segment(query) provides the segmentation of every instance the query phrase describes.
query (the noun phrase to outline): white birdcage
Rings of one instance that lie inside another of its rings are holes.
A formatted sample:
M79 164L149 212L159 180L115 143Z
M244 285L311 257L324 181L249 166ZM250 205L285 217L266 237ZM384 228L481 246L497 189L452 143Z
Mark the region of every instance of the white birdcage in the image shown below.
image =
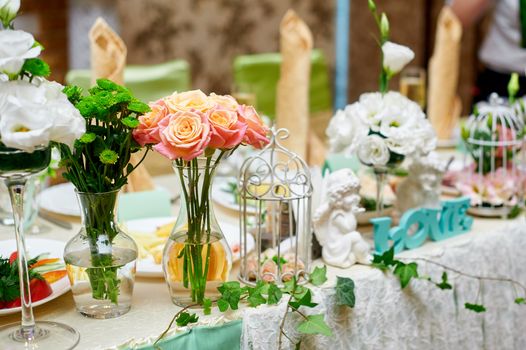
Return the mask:
M299 284L306 282L310 271L312 234L311 209L312 183L309 169L304 160L281 145L279 141L285 139L290 135L287 129L272 129L270 143L260 152L245 160L240 170L238 185L240 209L241 258L239 280L247 285L254 285L260 280L281 285L295 276ZM255 248L253 252L248 251L249 234L255 237Z
M514 206L522 207L524 200L524 188L525 174L523 145L524 147L524 122L522 116L518 115L510 105L496 94L491 94L489 101L477 104L475 113L471 115L462 131L467 150L471 157L466 159L466 169L470 169L457 180L461 188L467 184L471 186L472 206L470 210L473 214L484 216L501 217L506 217Z

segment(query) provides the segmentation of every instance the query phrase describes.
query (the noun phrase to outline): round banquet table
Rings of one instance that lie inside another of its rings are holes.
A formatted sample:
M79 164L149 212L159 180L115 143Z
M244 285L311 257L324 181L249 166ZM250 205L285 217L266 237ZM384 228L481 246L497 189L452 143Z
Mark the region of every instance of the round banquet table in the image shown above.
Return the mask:
M328 281L320 288L314 288L315 300L319 305L308 312L313 313L323 312L334 333L333 337L311 336L301 343L303 349L526 349L526 307L515 305L513 288L507 283L483 283L481 297L488 310L480 315L464 309L464 302L474 302L479 287L476 281L449 274L452 282L456 287L455 291L442 291L424 281L412 281L409 287L401 291L398 279L370 267L356 265L348 269L328 268ZM125 349L155 338L163 331L179 308L171 303L167 287L162 278L137 278L130 312L118 318L107 320L96 320L83 317L77 312L70 292L34 309L36 319L63 322L76 328L81 334L78 349ZM526 245L526 221L523 216L513 220L475 219L471 232L440 242L428 242L422 247L401 253L401 257L425 257L469 273L510 277L526 283L526 254L522 251ZM250 349L276 349L279 321L283 314L285 303L276 306L261 306L255 309L243 308L239 311L200 317L200 325L216 325L235 320L242 319L240 347ZM337 276L351 277L356 283L356 306L353 310L336 306L333 286ZM72 230L63 229L39 218L39 224L51 227L50 232L33 237L66 241L78 231L80 223L74 223ZM437 281L443 270L420 261L420 272L430 275ZM237 214L215 206L219 221L237 222ZM157 184L169 189L176 187L172 175L155 178ZM14 238L13 227L0 226L0 241ZM0 316L0 326L19 321L20 314ZM236 279L235 267L230 279ZM366 237L371 238L371 233L365 233ZM284 342L284 349L289 348Z

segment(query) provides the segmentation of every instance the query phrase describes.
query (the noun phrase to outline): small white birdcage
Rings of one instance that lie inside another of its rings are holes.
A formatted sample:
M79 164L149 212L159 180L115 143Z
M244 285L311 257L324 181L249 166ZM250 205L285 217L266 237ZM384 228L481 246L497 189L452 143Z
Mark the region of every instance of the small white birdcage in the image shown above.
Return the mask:
M259 153L245 160L240 170L238 185L240 212L241 258L239 280L247 285L254 285L259 281L274 282L279 285L295 277L299 284L306 282L310 271L312 231L311 218L311 196L313 191L309 169L304 160L281 145L279 141L285 139L290 135L287 129L272 129L270 143ZM251 234L255 240L255 249L250 253L248 243Z
M463 194L470 196L472 206L470 210L473 214L483 216L506 217L513 207L522 207L524 202L524 186L526 178L524 164L524 121L507 102L495 94L492 94L487 102L477 104L475 113L471 115L462 131L462 135L468 152L471 157L466 159L466 173L458 179L457 186Z

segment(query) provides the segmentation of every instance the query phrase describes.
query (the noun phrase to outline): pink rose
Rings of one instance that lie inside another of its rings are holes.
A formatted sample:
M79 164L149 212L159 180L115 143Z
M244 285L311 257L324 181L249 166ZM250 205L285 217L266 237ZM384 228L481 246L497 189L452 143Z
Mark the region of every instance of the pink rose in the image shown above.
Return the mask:
M162 100L149 104L151 111L145 114L138 117L140 124L133 132L133 137L141 146L145 146L147 144L154 144L160 142L159 127L159 122L167 116L168 110L166 106Z
M153 147L155 150L166 157L172 160L181 158L187 162L201 155L209 144L211 135L209 122L205 115L197 110L193 111L182 111L171 114L159 122L160 134L161 142Z
M247 124L238 120L238 115L236 111L229 110L217 107L207 112L208 121L209 121L211 129L211 137L209 146L218 149L230 149L238 145L243 141L247 128Z
M268 129L252 106L240 105L237 110L240 121L247 124L247 128L243 142L252 146L259 149L270 142L267 137Z

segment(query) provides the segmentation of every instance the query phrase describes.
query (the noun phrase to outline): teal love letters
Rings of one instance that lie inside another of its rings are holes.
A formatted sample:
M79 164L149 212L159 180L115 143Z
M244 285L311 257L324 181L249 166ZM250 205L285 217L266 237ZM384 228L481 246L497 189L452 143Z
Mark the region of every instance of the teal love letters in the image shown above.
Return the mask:
M381 254L390 249L390 240L395 248L395 254L405 249L413 249L422 245L428 236L435 241L446 239L470 231L474 219L466 214L471 202L467 196L454 199L442 202L442 209L428 209L422 208L409 210L403 214L399 226L391 228L391 218L387 217L376 218L371 220L374 230L374 235L375 253ZM416 231L410 236L407 232L408 228L417 225Z

